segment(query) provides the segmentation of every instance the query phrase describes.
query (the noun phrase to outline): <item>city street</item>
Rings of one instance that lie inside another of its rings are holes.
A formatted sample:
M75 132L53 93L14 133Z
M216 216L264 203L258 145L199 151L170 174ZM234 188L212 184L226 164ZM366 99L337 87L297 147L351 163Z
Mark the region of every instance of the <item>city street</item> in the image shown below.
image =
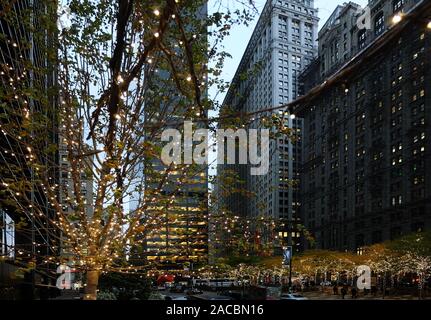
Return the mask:
M418 297L416 296L409 295L391 296L383 298L380 294L376 296L373 296L369 294L367 296L363 296L361 293L356 299L352 299L350 294L345 296L345 300L418 300ZM324 293L317 291L313 292L308 292L300 293L304 296L311 300L338 300L342 301L343 300L341 296L342 295L335 295L327 293ZM424 300L431 300L430 296Z
M356 300L360 301L373 300L419 300L418 296L408 295L392 295L384 297L384 299L380 292L378 295L373 295L369 294L365 295L361 292L356 299L352 299L351 294L347 294L344 300L354 301ZM315 290L317 291L301 292L297 293L303 296L309 300L331 300L333 301L338 300L343 301L341 294L335 295L327 292L323 292L320 290ZM226 298L226 295L220 294L213 291L204 291L203 294L197 295L196 296L200 297L204 300L215 299L213 300L218 300L222 297ZM170 297L174 300L177 299L182 299L188 296L184 293L173 293L168 290L157 291L162 295ZM422 300L431 300L431 297L427 297Z
M65 300L139 301L152 304L171 301L269 301L273 300L348 301L405 301L431 300L431 0L0 0L0 301Z

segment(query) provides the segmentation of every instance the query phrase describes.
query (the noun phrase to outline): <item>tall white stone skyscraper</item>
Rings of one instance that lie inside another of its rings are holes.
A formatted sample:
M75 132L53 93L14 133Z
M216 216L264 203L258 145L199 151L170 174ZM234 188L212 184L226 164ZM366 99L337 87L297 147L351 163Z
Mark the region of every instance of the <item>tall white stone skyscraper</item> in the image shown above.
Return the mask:
M246 112L254 112L282 105L296 99L299 85L297 79L299 74L317 55L318 16L312 0L268 0L265 5L223 104L223 108L230 108L237 111ZM269 174L262 176L250 176L250 165L227 165L220 168L221 171L225 169L235 170L244 182L248 190L256 194L253 198L248 198L241 195L233 195L224 199L223 203L230 210L239 216L250 218L264 216L289 221L288 225L293 225L299 223L299 208L301 204L299 199L298 184L292 185L292 181L299 179L299 172L301 157L301 146L302 120L292 116L287 120L290 127L296 130L298 135L298 140L294 144L286 137L280 137L275 141L271 140L270 151L270 165ZM292 239L295 244L300 242L295 240L298 234L289 228L280 233L283 237ZM257 122L249 125L256 128ZM242 76L249 73L247 77Z

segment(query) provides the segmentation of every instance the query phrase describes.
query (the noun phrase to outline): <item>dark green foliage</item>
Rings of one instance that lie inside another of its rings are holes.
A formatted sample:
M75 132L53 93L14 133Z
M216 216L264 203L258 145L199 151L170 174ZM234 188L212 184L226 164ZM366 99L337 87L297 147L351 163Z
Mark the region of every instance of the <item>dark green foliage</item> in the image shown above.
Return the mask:
M388 248L401 253L412 252L418 255L431 257L431 232L423 232L421 233L414 233L403 236L388 243Z
M108 273L100 276L99 285L100 291L107 291L111 292L115 294L118 300L129 300L133 298L137 298L140 300L146 300L151 292L151 283L149 279L142 275L135 274L119 273Z

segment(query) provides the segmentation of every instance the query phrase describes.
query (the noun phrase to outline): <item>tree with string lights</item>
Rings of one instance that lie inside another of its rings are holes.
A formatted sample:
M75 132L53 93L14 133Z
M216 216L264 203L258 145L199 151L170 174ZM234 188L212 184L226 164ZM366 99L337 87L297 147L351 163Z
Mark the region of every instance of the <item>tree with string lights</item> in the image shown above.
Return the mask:
M417 276L417 282L419 293L419 299L423 299L423 292L427 279L429 279L431 275L431 236L430 232L420 232L403 236L389 243L388 244L388 249L392 251L397 257L397 272L403 274L413 274Z
M41 0L36 2L39 9L36 19L34 8L21 12L2 5L2 15L10 24L23 23L27 32L18 45L6 36L0 40L11 43L16 53L12 58L20 67L15 69L6 63L2 65L3 86L1 90L2 113L1 130L6 144L1 153L8 166L1 167L1 193L8 205L31 221L24 228L31 228L35 224L44 229L44 234L51 239L49 252L41 258L28 250L35 268L61 262L59 258L73 260L74 267L85 273L86 283L85 299L96 299L99 275L104 271L133 271L146 266L132 266L128 260L130 249L140 244L146 233L156 230L165 222L163 214L174 202L186 182L202 175L202 166L171 163L156 170L153 163L160 161L162 130L168 127L181 129L184 120L191 120L205 127L215 127L207 116L219 106L206 96L209 86L223 91L228 86L219 76L227 54L220 45L233 24L247 23L256 12L252 4L244 3L241 10L231 10L220 2L216 14L199 15L206 2L193 0L140 1L130 0L106 1L87 1L65 0L59 12L57 0ZM92 197L82 194L82 184L91 185ZM67 173L63 184L57 176L63 172ZM67 165L58 162L59 153ZM170 193L163 192L168 185Z

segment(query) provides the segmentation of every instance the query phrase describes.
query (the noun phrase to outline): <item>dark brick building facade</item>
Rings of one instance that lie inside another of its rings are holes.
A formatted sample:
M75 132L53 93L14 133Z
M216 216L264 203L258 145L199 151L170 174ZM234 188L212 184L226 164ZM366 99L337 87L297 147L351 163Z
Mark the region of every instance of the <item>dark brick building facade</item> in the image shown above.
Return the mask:
M352 51L344 60L348 61L331 74L322 72L318 85L304 95L296 104L296 114L304 119L303 160L301 187L302 193L301 214L307 228L315 235L317 248L347 250L360 250L362 246L384 241L411 232L431 229L431 143L431 76L430 72L431 50L431 32L429 25L431 18L430 1L401 1L402 6L398 8L398 1L370 1L372 11L371 30L367 31L367 42L360 47L351 45ZM302 75L302 83L315 83L319 60ZM362 41L361 31L350 30L353 42ZM393 16L399 14L403 17L401 22L394 23ZM381 15L387 28L381 30Z
M42 26L41 17L49 10L42 1L19 0L10 2L10 5L0 4L0 84L0 234L0 299L34 299L37 295L35 289L54 287L57 276L55 263L48 263L48 258L59 254L58 234L52 231L47 221L56 219L56 214L49 204L41 183L35 178L34 171L29 161L24 145L18 142L15 134L25 121L20 111L28 105L29 119L46 117L46 124L36 131L46 133L36 150L58 144L58 126L56 121L57 95L49 91L56 85L57 78L55 66L48 61L46 47L51 47L54 40L53 35ZM58 157L55 153L42 161L54 182L58 181L58 173L57 169ZM29 186L26 197L9 186L14 184L18 186L25 184ZM27 198L38 205L40 212L37 217L33 206L28 204ZM32 32L33 27L39 32Z

